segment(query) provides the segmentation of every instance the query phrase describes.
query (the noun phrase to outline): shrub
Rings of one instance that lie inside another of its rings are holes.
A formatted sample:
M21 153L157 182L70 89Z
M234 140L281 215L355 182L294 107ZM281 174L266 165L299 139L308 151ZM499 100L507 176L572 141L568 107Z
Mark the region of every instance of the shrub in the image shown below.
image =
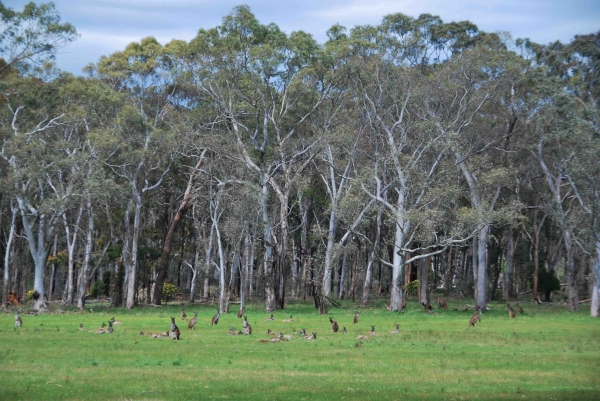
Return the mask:
M405 290L409 296L417 296L419 289L419 280L414 280L404 285Z
M103 282L101 281L96 281L92 287L90 292L90 296L96 299L99 295L103 295L105 291L105 286Z
M172 297L174 295L179 291L178 287L171 283L165 283L163 287L161 302L167 303Z

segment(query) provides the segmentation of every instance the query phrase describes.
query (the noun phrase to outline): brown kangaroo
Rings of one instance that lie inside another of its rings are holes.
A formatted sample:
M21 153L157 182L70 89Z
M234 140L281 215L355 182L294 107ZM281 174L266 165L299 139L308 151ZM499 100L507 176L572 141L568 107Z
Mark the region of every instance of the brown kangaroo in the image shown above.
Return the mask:
M171 338L174 340L179 340L180 338L180 331L175 322L175 317L171 317Z
M477 322L479 321L480 323L481 319L480 317L481 313L481 310L479 309L476 314L471 317L470 320L470 326L471 326L475 327Z
M514 309L508 304L507 303L507 307L509 311L509 315L511 318L515 318L516 316Z
M194 312L194 316L193 318L189 320L188 325L188 329L194 329L197 322L197 318L198 312Z
M237 316L239 318L240 318L244 315L245 311L245 308L242 308L238 311Z
M447 302L443 299L439 299L438 297L438 303L440 308L443 309L448 310L448 306Z
M354 317L354 324L357 324L359 321L359 316L357 311L356 310Z
M522 307L517 303L516 304L516 305L520 314L524 314L524 311Z
M247 315L244 315L243 328L244 326L244 328L248 326L249 324L247 320Z
M389 311L391 311L391 308L390 304L385 303L386 309Z
M338 332L339 328L339 324L330 317L330 322L332 326L332 331L334 332Z
M407 304L407 300L406 297L403 297L401 307L402 310L406 308Z
M248 324L245 328L244 326L244 334L247 335L251 335L252 333L252 329L251 325Z
M217 325L220 317L220 312L218 309L217 312L213 317L211 321L211 326L213 325Z
M423 309L427 312L432 311L432 307L428 302L427 304L423 302L421 302L421 305L425 308Z
M187 319L187 315L184 310L184 308L181 308L181 318L182 320L186 320Z

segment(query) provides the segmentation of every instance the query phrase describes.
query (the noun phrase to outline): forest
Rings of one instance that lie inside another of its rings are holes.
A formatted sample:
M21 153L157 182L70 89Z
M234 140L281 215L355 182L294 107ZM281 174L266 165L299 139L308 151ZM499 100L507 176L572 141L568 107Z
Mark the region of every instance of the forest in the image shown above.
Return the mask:
M485 33L469 21L445 22L430 13L414 17L398 13L385 16L378 26L331 27L323 44L304 31L285 33L274 23L263 25L247 6L237 6L215 28L202 28L191 41L174 40L163 45L150 36L90 63L79 77L59 70L53 62L56 53L78 37L76 27L62 20L54 4L29 4L19 11L0 4L0 254L2 258L2 306L33 301L38 310L53 301L83 309L90 298L108 299L113 306L161 305L173 299L199 303L217 302L222 313L233 303L260 302L267 313L285 308L289 300L307 300L322 314L347 299L367 308L375 297L385 299L389 311L401 311L408 298L426 306L440 297L464 299L482 311L490 301L562 302L571 310L589 307L593 318L600 314L600 32L576 35L569 43L538 44L505 32Z

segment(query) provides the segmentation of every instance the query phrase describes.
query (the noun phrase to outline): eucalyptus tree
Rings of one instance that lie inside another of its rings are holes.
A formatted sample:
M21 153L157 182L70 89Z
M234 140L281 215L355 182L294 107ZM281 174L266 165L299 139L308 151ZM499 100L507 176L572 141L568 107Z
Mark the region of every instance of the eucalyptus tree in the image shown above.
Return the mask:
M136 288L136 276L138 265L138 253L141 224L141 214L145 201L144 197L161 185L170 168L172 140L164 122L174 113L175 107L171 102L173 87L170 75L165 72L164 48L153 38L146 38L137 43L128 44L125 50L100 59L96 65L88 67L88 71L92 76L96 76L115 90L124 93L128 101L120 111L105 137L97 137L96 149L102 148L101 157L105 165L123 185L129 193L129 203L125 208L123 216L124 237L122 250L127 285L126 308L134 308Z
M289 202L294 183L309 164L318 141L309 128L309 118L324 100L330 87L323 79L319 63L320 48L310 35L296 31L288 37L275 24L261 25L246 6L240 6L224 18L221 27L201 31L190 43L189 65L184 75L196 93L195 104L209 103L218 119L217 124L231 136L236 146L237 159L255 174L260 186L264 249L265 295L265 307L268 312L283 306L283 288L280 284L284 278L289 243ZM276 242L273 226L270 197L272 190L277 200L279 238ZM276 249L278 260L273 258Z
M4 59L0 64L0 74L7 69L13 68L23 73L34 70L36 66L39 66L54 58L58 50L76 39L77 35L75 27L69 23L60 23L60 16L53 2L37 5L32 2L25 5L22 12L16 11L0 2L0 53Z
M380 261L392 268L392 282L390 311L401 310L403 269L406 264L443 251L444 247L464 236L444 225L440 217L448 212L442 212L445 197L457 195L450 185L440 191L440 185L449 183L440 172L448 172L449 154L455 133L445 127L441 129L440 118L441 105L453 101L448 97L446 69L427 66L433 61L431 56L434 49L434 38L433 27L441 25L439 19L425 15L416 20L401 14L385 16L383 23L377 27L358 27L352 32L358 46L357 57L358 68L355 75L362 112L370 125L381 146L378 166L363 185L363 190L384 208L394 225L394 239L392 262ZM406 252L411 252L412 256L407 257Z

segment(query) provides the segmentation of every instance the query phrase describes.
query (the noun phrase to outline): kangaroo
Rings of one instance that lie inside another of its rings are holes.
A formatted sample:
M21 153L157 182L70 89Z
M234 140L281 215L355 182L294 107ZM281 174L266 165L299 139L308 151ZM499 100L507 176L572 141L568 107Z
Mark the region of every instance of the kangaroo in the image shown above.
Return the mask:
M426 304L425 302L421 302L421 305L425 308L423 309L427 312L432 311L433 308L432 307L429 303Z
M174 340L179 340L180 338L180 331L175 322L175 317L171 317L171 328L170 326L171 332L171 338Z
M14 316L15 323L15 327L22 327L23 322L21 316L20 318L20 313L21 312L17 311Z
M448 310L448 306L447 302L443 299L439 299L438 297L438 303L440 308L443 309Z
M391 311L391 308L390 304L385 303L386 309L389 311Z
M193 318L189 320L188 325L188 329L194 329L197 322L197 318L198 312L194 312L194 316Z
M377 335L377 334L375 330L375 325L371 325L371 331L368 333L366 334L371 335Z
M187 319L187 315L185 311L184 312L184 308L181 308L181 318L182 320L186 320Z
M19 312L16 312L15 316L14 314L15 323L15 327L22 327L22 320L19 314Z
M479 309L476 314L471 317L470 320L470 326L475 327L477 322L479 321L480 323L481 319L480 317L481 313L481 310Z
M360 335L355 339L360 340L365 340L370 338L369 336L365 335Z
M516 316L514 309L509 305L511 304L507 304L507 307L509 311L509 315L511 318L515 318Z
M114 332L113 323L112 321L107 322L109 323L108 333L112 333Z
M245 311L245 308L244 307L240 309L237 314L237 317L240 318L244 315Z
M396 334L400 333L400 329L399 324L395 324L396 329L394 330L390 330L389 333Z
M252 335L252 329L251 325L248 324L245 328L244 326L244 334L247 335Z
M244 315L243 327L246 328L249 324L247 320L247 315Z
M83 324L80 323L78 330L79 331L83 331L84 329Z
M516 304L516 305L520 314L524 314L524 311L522 307L517 303Z
M121 325L124 324L120 321L115 321L115 319L113 316L111 319L112 324L115 325Z
M274 319L273 314L271 314L270 317L265 318L264 321L273 321Z
M107 327L105 326L107 325L103 322L101 326L101 328Z
M283 319L282 322L286 323L293 322L293 317L291 314L289 319Z
M347 333L346 325L345 327L344 325L342 330L341 333Z
M217 325L220 317L220 310L217 310L217 312L213 317L211 322L211 326L213 325Z
M356 310L354 317L354 324L357 324L359 321L359 316L357 311Z
M235 335L243 335L244 333L240 330L236 331L235 329L230 329L228 333L228 335L232 336Z
M403 297L401 307L402 310L406 308L407 304L407 300L406 297Z
M268 329L267 334L273 336L278 336L276 335L278 334L270 329Z
M306 336L305 339L310 340L316 340L317 336L317 334L318 333L314 332L313 331L311 336Z
M334 332L338 332L339 328L339 324L330 317L330 322L332 326L332 331Z

